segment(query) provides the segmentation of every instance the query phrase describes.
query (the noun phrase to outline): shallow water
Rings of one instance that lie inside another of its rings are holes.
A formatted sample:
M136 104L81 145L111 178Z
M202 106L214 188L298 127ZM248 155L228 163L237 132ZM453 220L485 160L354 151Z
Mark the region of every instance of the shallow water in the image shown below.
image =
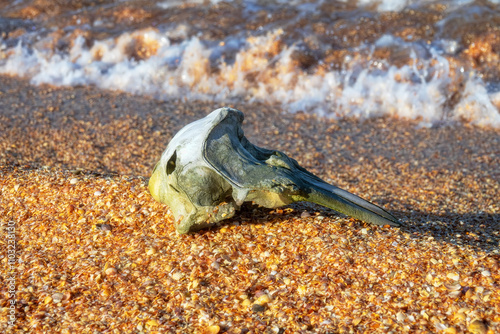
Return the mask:
M0 2L0 28L1 32L0 73L29 77L34 84L48 83L56 85L95 85L99 87L155 96L161 99L196 99L222 102L255 101L281 104L285 112L312 112L331 117L356 117L367 118L382 115L420 120L422 127L458 121L483 126L500 127L500 1L415 1L393 0L381 1L361 0L357 2L312 0L280 1L241 0L232 2L216 1L57 1L34 0L28 1Z

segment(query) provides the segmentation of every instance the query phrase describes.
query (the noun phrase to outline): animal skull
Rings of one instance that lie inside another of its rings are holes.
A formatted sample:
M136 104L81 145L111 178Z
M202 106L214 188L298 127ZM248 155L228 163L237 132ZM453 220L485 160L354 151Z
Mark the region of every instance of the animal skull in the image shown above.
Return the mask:
M385 210L350 193L327 183L298 165L297 161L290 158L280 151L264 149L251 144L244 135L241 127L244 116L241 111L230 108L221 108L214 111L204 118L187 125L177 133L168 145L157 164L149 181L149 191L155 199L169 206L176 220L176 229L181 234L201 229L233 216L243 203L249 201L268 208L275 208L298 201L310 201L373 224L399 226L399 221Z

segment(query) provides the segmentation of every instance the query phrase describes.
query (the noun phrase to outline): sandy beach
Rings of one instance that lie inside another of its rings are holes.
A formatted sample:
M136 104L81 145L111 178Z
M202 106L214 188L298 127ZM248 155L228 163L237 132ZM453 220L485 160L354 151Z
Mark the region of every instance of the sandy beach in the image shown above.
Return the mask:
M403 228L375 227L312 204L301 203L274 210L248 206L222 226L190 235L177 236L168 207L153 200L146 188L148 175L172 136L184 125L209 113L221 105L207 102L173 102L85 87L63 88L32 86L23 79L0 77L0 219L5 236L15 227L16 262L9 267L6 238L2 236L1 332L9 333L338 333L436 333L495 333L500 331L500 202L500 131L463 125L419 129L417 122L383 118L365 120L333 120L310 115L285 113L278 106L244 103L230 105L245 112L244 133L254 144L283 151L309 170L329 182L384 207L404 223ZM9 283L15 277L15 319L9 323Z

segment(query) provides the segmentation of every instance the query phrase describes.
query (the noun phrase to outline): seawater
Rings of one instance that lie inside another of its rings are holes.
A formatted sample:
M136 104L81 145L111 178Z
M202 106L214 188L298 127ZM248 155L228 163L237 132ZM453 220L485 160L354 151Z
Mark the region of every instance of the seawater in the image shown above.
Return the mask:
M236 103L241 100L278 104L287 112L309 112L328 117L357 117L364 118L388 115L398 118L418 119L423 127L446 123L463 122L485 127L500 127L500 1L448 1L360 0L356 2L311 0L275 1L242 0L241 1L98 1L92 5L41 7L39 1L15 1L0 8L0 73L30 78L33 85L46 83L59 86L90 85L137 94L148 94L160 99L194 99Z

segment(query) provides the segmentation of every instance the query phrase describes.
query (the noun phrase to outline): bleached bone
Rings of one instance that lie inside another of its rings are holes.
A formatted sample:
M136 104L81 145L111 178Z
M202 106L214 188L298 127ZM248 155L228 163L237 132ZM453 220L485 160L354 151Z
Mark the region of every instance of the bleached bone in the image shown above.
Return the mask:
M295 160L290 158L280 151L264 149L251 144L244 135L241 125L244 118L242 111L230 108L220 108L205 117L186 126L177 133L168 145L157 164L149 181L149 191L155 199L169 206L176 220L176 229L181 234L201 229L233 216L243 203L249 201L268 208L275 208L299 201L314 202L350 216L373 224L399 226L399 221L385 210L346 191L325 182L300 166Z

